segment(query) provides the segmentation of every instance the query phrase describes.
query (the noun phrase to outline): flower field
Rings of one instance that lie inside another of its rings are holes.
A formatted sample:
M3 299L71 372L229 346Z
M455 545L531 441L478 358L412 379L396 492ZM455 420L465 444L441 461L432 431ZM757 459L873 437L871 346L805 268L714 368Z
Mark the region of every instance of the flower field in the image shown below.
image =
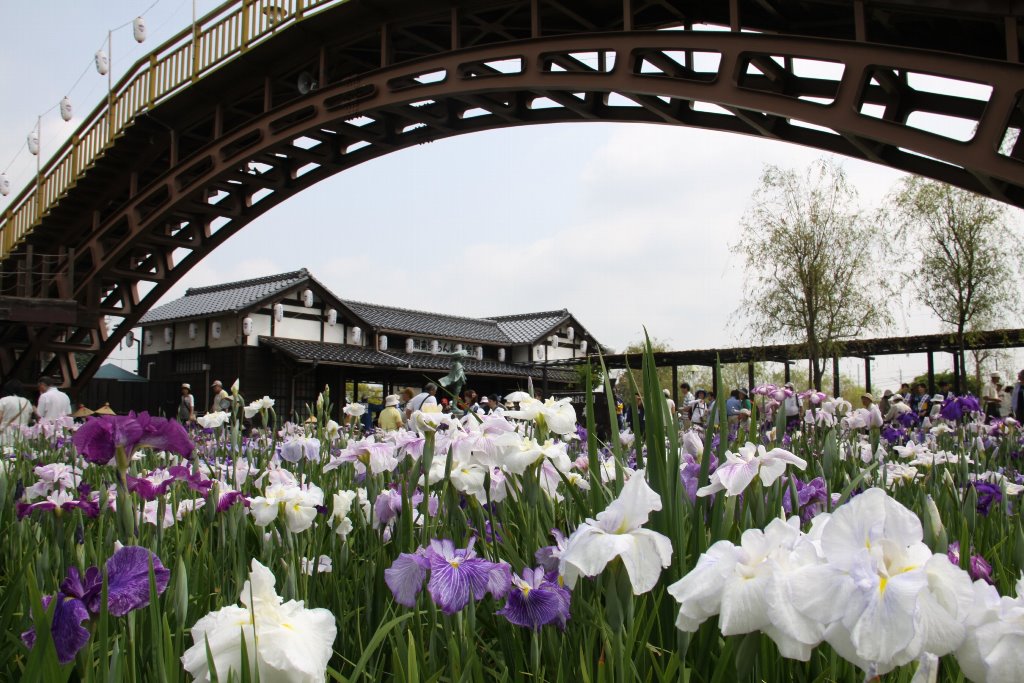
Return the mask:
M661 397L650 352L644 359L646 434L610 432L603 441L592 429L595 406L512 395L519 408L502 416L462 417L431 411L413 414L412 429L366 435L333 421L329 394L291 422L277 418L270 398L246 403L235 389L235 412L205 416L195 431L144 414L90 419L82 425L50 424L8 436L0 488L0 528L6 545L0 561L1 680L53 681L697 681L1019 681L1024 663L1024 536L1020 516L1022 435L1013 420L985 424L972 397L950 401L940 417L880 428L843 401L809 392L807 416L794 424L777 414L779 388L761 387L752 420L740 430L719 413L709 434L679 431ZM243 431L242 418L273 426Z

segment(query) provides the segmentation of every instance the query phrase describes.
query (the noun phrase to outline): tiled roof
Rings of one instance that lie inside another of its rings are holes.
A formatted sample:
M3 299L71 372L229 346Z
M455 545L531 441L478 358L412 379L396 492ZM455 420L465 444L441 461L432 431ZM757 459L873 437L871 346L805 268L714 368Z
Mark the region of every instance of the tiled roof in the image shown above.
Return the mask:
M529 343L533 342L557 325L569 317L569 312L565 309L554 311L504 316L496 316L492 318L501 330L509 339L513 343Z
M260 302L309 279L310 276L306 268L298 271L224 284L188 289L184 297L152 309L141 318L140 325L179 319L202 317L247 309Z
M450 358L445 355L409 354L398 351L383 353L370 348L323 342L260 336L258 343L277 349L297 361L353 366L405 368L446 373L450 367ZM499 362L487 359L480 361L468 356L463 362L466 374L471 377L475 375L518 377L525 378L532 374L534 378L541 378L542 368ZM575 380L578 376L574 371L548 368L548 376L551 381L566 382Z
M347 300L343 300L344 304L373 327L383 329L437 337L442 337L499 344L508 344L510 340L494 320L462 317L379 305Z

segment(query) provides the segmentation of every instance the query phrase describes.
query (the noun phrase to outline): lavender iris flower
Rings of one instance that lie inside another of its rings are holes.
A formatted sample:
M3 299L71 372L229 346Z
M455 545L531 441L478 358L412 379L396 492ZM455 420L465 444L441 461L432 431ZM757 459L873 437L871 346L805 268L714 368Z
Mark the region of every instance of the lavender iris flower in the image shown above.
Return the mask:
M566 622L569 618L570 591L547 578L543 566L535 569L526 568L520 576L512 576L512 589L503 608L497 612L515 625L539 631L542 626L554 623L564 630Z
M691 455L687 453L682 455L682 462L684 463L680 470L680 478L686 493L691 503L696 503L696 492L698 488L701 464ZM709 476L717 469L718 461L715 455L709 453L710 460L709 465Z
M137 414L133 412L126 416L113 416L91 417L76 431L72 439L75 447L89 462L101 465L108 464L115 455L118 447L122 447L128 455L139 446L147 446L160 450L166 450L187 457L191 454L195 446L180 423L158 417L152 417L146 412Z
M385 581L399 604L408 607L414 607L425 578L429 575L428 590L434 603L446 614L454 614L462 610L471 599L480 600L488 593L497 599L504 597L509 591L511 583L511 569L507 563L494 563L477 557L473 548L475 538L470 541L465 549L456 549L451 540L432 540L429 546L419 549L414 554L402 553L385 573Z
M56 595L43 597L43 606L47 608L53 599L57 601L51 626L51 632L60 662L65 664L73 660L77 653L89 640L89 630L81 624L99 615L102 599L102 575L98 567L93 566L81 575L76 567L70 567ZM145 548L137 546L125 546L115 552L106 562L108 613L114 616L123 616L131 611L147 606L150 598L149 567L151 558L157 594L162 594L166 588L170 574L155 554ZM34 628L22 633L22 641L30 648L34 646L36 635Z
M99 515L99 506L98 502L89 498L88 493L79 493L79 498L74 498L68 493L62 491L55 493L40 501L33 503L28 503L19 500L15 504L15 510L18 521L38 511L51 511L59 512L68 511L76 508L81 510L86 517L94 518Z
M565 550L567 539L565 535L559 529L555 528L550 532L555 541L555 545L542 547L535 551L535 560L545 571L548 576L557 577L561 552Z

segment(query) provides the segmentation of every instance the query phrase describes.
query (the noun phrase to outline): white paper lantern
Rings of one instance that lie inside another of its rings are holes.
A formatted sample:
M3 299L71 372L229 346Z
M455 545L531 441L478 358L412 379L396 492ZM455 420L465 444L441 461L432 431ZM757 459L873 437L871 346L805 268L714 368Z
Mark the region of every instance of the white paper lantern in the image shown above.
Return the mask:
M504 347L498 349L498 361L503 363L505 361L506 355L506 351Z
M277 323L283 321L284 317L284 306L280 303L276 303L273 308L274 315L274 319Z
M405 351L410 354L414 352L415 348L415 341L411 338L407 338L405 345Z
M481 346L477 346L475 350L475 356L478 361L482 361L483 359L483 347Z
M432 340L430 346L430 350L431 354L435 355L439 352L440 346L438 340Z
M146 330L144 334L144 338L145 346L151 346L153 342L153 334L151 330Z
M544 353L544 349L542 345L537 345L534 349L534 354L535 360L543 360Z
M243 335L247 337L253 334L254 324L254 320L250 317L245 317L242 322Z
M570 326L569 326L566 331L566 335L569 341L573 341L574 340L575 332L574 327Z
M142 43L146 40L147 34L147 30L144 18L142 16L138 16L133 21L133 36L137 43Z
M4 173L0 173L0 196L8 196L10 192L11 185L8 176Z
M361 328L357 326L351 328L350 332L351 344L361 344Z
M384 351L388 350L388 339L387 335L379 335L378 340L379 346L379 350Z
M216 321L211 324L211 334L214 339L220 339L222 332L222 324Z
M68 96L64 96L60 102L60 106L59 106L61 118L66 122L70 121L73 117L73 108L71 100Z
M40 150L40 142L38 130L32 130L27 137L27 145L31 154L38 155Z
M327 322L329 326L334 326L337 322L337 312L335 308L330 308L327 312Z
M125 338L125 343L128 348L130 348L134 345L135 337L133 331L129 331Z
M559 344L559 339L557 335L551 335L549 338L550 346L551 344L552 348L557 349Z
M109 59L106 53L102 49L95 52L95 65L97 72L101 75L107 75L109 68Z
M173 328L169 326L164 328L164 339L166 343L171 344L173 337Z
M307 309L313 306L314 297L313 293L311 289L307 289L303 292L302 297L303 304Z
M588 346L588 344L587 340L582 340L580 343L580 349L581 353L586 354Z
M190 322L188 326L188 336L190 340L196 340L198 333L198 324L194 322Z

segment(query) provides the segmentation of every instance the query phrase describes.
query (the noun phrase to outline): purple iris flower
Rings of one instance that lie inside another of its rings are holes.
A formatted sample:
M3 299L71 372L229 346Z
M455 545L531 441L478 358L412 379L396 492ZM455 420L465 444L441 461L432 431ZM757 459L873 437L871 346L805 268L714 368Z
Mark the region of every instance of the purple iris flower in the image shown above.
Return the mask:
M887 425L882 430L880 434L882 438L886 440L890 444L896 444L900 443L903 435L902 431L891 425Z
M497 612L513 624L538 631L545 625L556 623L563 631L569 618L570 604L570 591L547 578L543 566L535 569L525 568L521 576L513 575L511 589L504 607Z
M919 422L918 416L911 412L905 412L896 417L896 420L904 427L908 429L913 427Z
M967 570L970 577L974 580L983 580L990 584L994 584L991 565L980 555L973 554L974 550L972 546L972 553ZM960 560L960 546L958 541L954 541L949 544L947 551L947 556L952 564L959 566Z
M98 567L93 566L81 575L76 567L69 568L57 594L43 597L43 606L47 608L53 599L57 601L51 626L51 631L60 663L65 664L73 660L77 653L89 640L89 632L81 623L99 615L102 598L102 576ZM166 588L170 574L155 554L145 548L137 546L125 546L115 552L106 562L108 613L118 617L148 605L150 596L149 567L151 559L158 594L162 594ZM36 635L34 629L22 633L22 641L30 648L34 646Z
M680 478L686 493L691 503L696 503L696 492L698 488L701 465L692 455L687 453L682 455L682 462L684 463L680 470ZM713 454L709 453L710 460L709 465L709 475L716 470L718 463L717 457Z
M977 512L983 516L987 517L993 504L998 504L1002 499L1002 493L999 487L993 484L983 481L974 481L970 484L975 488L977 495Z
M822 477L817 477L806 483L799 479L795 479L800 518L803 523L807 523L823 510L828 497L825 481ZM783 490L782 505L787 514L792 514L792 502L787 483Z
M402 553L385 573L385 581L399 604L408 607L414 607L425 578L429 572L428 590L435 604L446 614L454 614L462 610L471 599L480 600L489 592L496 600L504 597L511 588L511 569L507 563L494 563L475 556L473 537L465 549L457 549L451 540L432 540L429 546L418 549L415 554Z
M186 457L192 454L195 446L180 423L160 417L152 417L146 412L137 414L133 412L126 416L113 416L91 417L76 431L72 439L76 449L91 463L102 465L108 464L115 455L118 447L123 447L127 455L139 446L147 446L155 449L170 451Z

